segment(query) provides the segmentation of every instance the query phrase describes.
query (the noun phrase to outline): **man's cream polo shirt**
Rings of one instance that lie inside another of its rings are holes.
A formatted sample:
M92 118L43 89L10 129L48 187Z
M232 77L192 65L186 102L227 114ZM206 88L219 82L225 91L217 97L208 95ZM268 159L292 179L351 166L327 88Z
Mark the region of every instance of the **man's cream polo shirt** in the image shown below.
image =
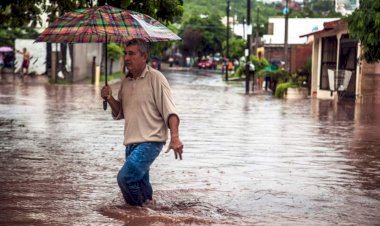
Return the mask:
M136 79L129 77L124 78L121 83L120 89L118 95L118 100L122 105L122 109L118 116L112 115L115 120L125 118L124 137L124 145L146 142L166 142L168 135L168 119L170 115L175 114L179 119L171 93L170 87L168 81L161 72L147 65L140 77Z

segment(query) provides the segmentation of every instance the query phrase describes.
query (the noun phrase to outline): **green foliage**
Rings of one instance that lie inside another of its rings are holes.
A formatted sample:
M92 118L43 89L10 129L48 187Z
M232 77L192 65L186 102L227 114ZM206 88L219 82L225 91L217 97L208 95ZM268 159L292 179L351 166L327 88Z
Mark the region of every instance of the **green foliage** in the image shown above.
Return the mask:
M50 22L54 21L57 17L62 16L64 13L76 10L77 9L86 8L91 6L89 0L69 0L65 1L57 0L48 0L50 1L43 0L38 1L44 4L42 4L44 12L48 13L48 21Z
M225 26L221 22L220 17L214 14L203 18L199 16L194 16L183 22L182 27L179 32L179 34L183 40L180 47L185 56L195 56L195 54L199 57L211 54L222 51L222 43L225 38Z
M307 78L304 76L299 74L295 74L291 75L285 71L283 70L276 70L279 71L283 71L280 73L282 73L281 77L277 77L279 82L276 88L275 92L275 96L279 98L282 98L289 87L290 88L298 88L303 86L303 80L304 82Z
M176 19L176 18L181 17L184 11L183 4L182 0L159 0L161 1L153 0L114 0L112 1L108 0L106 4L116 7L130 10L135 11L149 15L154 18L157 19L165 24L173 23ZM107 0L99 0L97 5L104 5ZM56 0L59 1L61 0Z
M250 58L250 62L252 62L255 66L255 76L257 76L261 77L263 75L259 75L259 72L263 70L266 66L269 66L269 62L264 58L259 59L259 58L253 55L251 55ZM241 63L241 64L235 72L236 76L241 77L244 73L245 75L245 63Z
M41 0L19 0L17 1L2 1L0 9L0 15L1 27L5 29L6 28L19 28L36 27L36 25L41 24L41 18L40 14L42 13L41 9L38 6L45 2Z
M315 0L310 3L311 7L311 9L315 12L319 14L327 15L330 11L334 11L334 1L328 0Z
M183 19L186 20L191 17L202 14L206 15L210 13L210 11L222 17L226 16L227 0L215 0L211 1L199 0L184 0L184 8L186 9L184 12ZM274 4L265 4L261 1L256 0L252 0L251 9L252 23L256 23L257 15L256 17L257 8L260 8L259 19L261 25L262 23L265 27L260 28L260 35L266 32L267 28L266 22L269 16L282 16L281 8ZM247 16L247 1L234 1L230 0L230 17L236 17L235 22L242 24L244 20Z
M262 57L260 60L257 56L254 55L252 55L250 56L250 60L255 66L256 73L258 71L260 71L265 68L265 67L270 65L266 58Z
M229 55L231 59L235 58L239 58L244 55L244 52L246 47L246 43L244 39L239 38L230 38L229 41ZM224 55L227 55L225 54L226 50L226 41L223 41L223 46L222 44L224 51Z
M27 28L23 29L19 28L0 28L0 46L9 46L14 47L14 41L16 38L25 39L34 39L38 36L38 32L31 28Z
M280 83L282 84L278 84L275 91L275 96L278 98L282 98L284 95L288 86L291 83Z
M78 9L91 7L94 1L90 0L42 0L18 0L16 1L6 1L1 3L0 14L0 20L3 24L1 26L5 28L26 27L36 27L36 25L41 24L41 13L45 11L48 15L49 21L52 21L65 13ZM182 0L159 0L161 1L153 0L115 0L106 2L110 5L117 7L140 12L151 16L166 24L173 22L177 18L181 17L184 11ZM104 5L107 0L99 0L97 5Z
M274 70L270 70L262 69L256 73L257 77L270 76L275 79L276 79L280 82L284 81L290 78L290 73L286 70L280 69Z
M0 19L1 23L0 28L0 45L10 46L14 47L14 38L36 38L38 34L33 29L42 22L40 15L42 12L38 5L42 4L43 0L19 0L17 1L2 1L0 4Z
M244 75L245 73L244 69L245 71L245 65L240 65L236 70L234 74L235 77L240 77L238 78L242 77L243 73Z
M107 75L107 80L110 81L122 78L124 75L123 76L122 72L114 72L116 73L108 74ZM100 76L100 81L101 83L105 82L105 76L106 75L102 74Z
M110 43L109 45L108 43L107 50L107 57L110 59L116 60L118 59L122 56L123 52L122 48L117 44L115 43Z
M200 0L184 0L184 5L185 10L183 14L183 19L186 20L191 17L203 14L206 15L210 13L210 10L221 17L227 16L226 15L227 0L214 0L210 1ZM302 10L298 11L291 10L289 17L294 17L303 18L307 17L311 18L330 17L341 17L341 13L335 13L333 1L329 0L309 0L306 5ZM260 24L265 26L260 28L259 34L262 35L267 32L267 25L268 17L273 16L283 16L281 1L275 3L265 4L264 1L256 0L252 0L251 7L252 24L257 24L257 20ZM230 17L236 17L235 22L241 24L247 16L247 1L236 1L230 0ZM257 18L258 9L259 7L259 18Z
M366 0L360 0L360 8L356 9L352 14L345 18L348 23L348 27L350 36L355 39L360 40L361 44L363 48L363 52L361 56L362 60L363 58L370 63L374 63L380 60L380 38L380 1Z
M287 89L290 88L295 88L299 87L294 83L292 82L288 82L284 83L281 83L277 85L275 92L275 96L278 98L282 98L286 92Z

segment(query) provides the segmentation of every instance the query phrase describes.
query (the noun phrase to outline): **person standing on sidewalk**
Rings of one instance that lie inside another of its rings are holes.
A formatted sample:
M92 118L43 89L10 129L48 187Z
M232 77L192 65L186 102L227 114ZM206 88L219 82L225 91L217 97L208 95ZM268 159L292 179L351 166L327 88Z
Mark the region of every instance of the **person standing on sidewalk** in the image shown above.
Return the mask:
M183 146L179 136L179 117L173 100L168 82L162 73L147 64L149 54L148 43L141 39L133 39L127 43L125 51L125 61L128 71L127 76L122 80L117 99L112 96L112 90L110 86L104 86L101 91L101 97L107 100L112 110L112 115L115 120L124 119L124 144L126 147L126 158L124 164L120 170L117 177L118 184L125 200L128 204L133 205L141 206L147 201L152 200L153 190L149 180L149 172L150 166L159 154L163 147L168 137L168 127L170 130L170 142L167 151L174 149L175 158L182 160Z

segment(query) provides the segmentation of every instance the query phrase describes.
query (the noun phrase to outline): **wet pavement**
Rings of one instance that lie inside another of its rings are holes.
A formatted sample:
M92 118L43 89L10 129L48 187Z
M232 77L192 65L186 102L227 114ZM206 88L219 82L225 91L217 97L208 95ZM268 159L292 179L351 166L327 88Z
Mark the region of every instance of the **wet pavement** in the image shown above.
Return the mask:
M380 218L380 106L370 106L356 105L351 102L335 104L329 101L307 99L295 101L280 100L266 94L245 96L243 85L224 85L220 75L206 75L184 71L167 73L181 117L180 133L185 146L184 160L176 162L172 153L168 154L162 153L152 166L151 175L156 203L143 208L129 207L123 203L116 181L116 175L123 162L124 150L122 145L123 125L122 121L113 121L109 111L103 112L98 88L90 85L51 85L29 82L7 82L0 85L0 225L334 225L379 225Z

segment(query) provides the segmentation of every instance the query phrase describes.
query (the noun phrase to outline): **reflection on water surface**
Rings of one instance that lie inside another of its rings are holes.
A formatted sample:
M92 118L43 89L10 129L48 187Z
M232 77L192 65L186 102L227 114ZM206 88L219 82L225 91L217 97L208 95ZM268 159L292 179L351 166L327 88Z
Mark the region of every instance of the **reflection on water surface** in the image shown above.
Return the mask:
M172 72L167 74L181 117L181 133L185 148L184 161L175 161L174 156L162 153L152 167L151 178L155 191L156 204L142 208L133 208L123 205L116 182L116 174L123 161L124 149L122 145L123 122L111 120L110 112L103 112L98 88L89 85L53 86L46 85L0 84L0 225L34 224L39 225L190 225L277 225L329 225L340 224L373 225L380 223L380 107L356 105L352 103L334 104L330 101L315 100L287 101L275 99L268 95L244 95L244 86L225 86L219 76L207 76L195 75L189 72Z

